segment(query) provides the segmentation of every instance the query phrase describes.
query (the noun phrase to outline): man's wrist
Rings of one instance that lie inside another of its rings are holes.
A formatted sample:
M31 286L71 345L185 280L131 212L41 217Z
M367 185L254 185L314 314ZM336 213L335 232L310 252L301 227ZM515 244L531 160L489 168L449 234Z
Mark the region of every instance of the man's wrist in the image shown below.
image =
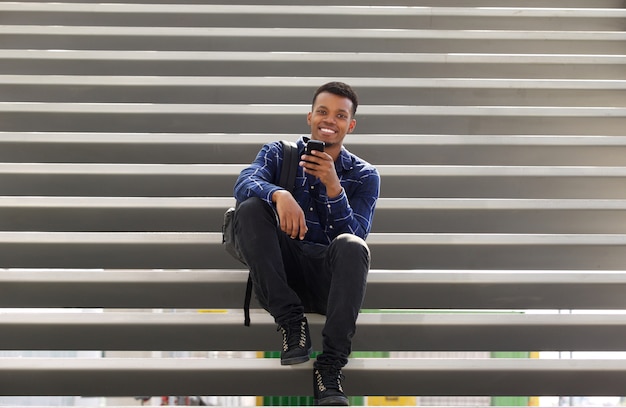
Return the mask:
M339 186L328 188L326 189L327 195L329 199L333 199L337 198L342 194L343 190L343 189L340 184Z
M276 204L280 195L285 194L283 193L290 194L287 190L281 189L280 189L273 192L271 198L272 203Z

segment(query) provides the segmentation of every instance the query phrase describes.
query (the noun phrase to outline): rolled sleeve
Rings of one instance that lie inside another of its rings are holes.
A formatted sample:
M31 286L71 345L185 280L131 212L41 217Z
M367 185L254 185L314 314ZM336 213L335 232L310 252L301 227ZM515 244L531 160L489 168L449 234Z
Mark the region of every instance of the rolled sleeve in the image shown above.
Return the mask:
M374 212L379 192L380 179L376 170L372 169L360 175L358 181L352 179L348 179L344 182L345 186L339 196L327 201L328 220L330 220L329 229L333 230L331 235L337 236L342 233L351 233L365 240L371 229ZM346 188L354 190L353 195L349 198L346 192ZM355 183L359 188L354 188Z

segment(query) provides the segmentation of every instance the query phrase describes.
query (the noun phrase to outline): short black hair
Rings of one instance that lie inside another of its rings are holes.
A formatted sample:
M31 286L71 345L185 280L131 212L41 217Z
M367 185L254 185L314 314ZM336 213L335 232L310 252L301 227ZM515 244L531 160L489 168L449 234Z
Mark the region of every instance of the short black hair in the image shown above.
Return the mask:
M327 92L350 99L352 103L352 117L356 114L358 103L358 98L356 93L347 83L333 81L325 84L319 87L316 91L313 97L312 104L313 106L317 97L320 93Z

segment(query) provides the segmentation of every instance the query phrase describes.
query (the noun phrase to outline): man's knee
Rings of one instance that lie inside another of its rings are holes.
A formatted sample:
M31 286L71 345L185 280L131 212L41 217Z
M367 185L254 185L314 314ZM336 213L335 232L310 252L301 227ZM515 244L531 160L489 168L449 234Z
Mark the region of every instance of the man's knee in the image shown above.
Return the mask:
M238 203L236 210L237 214L242 214L246 215L250 213L253 213L264 210L267 205L267 203L261 199L256 197L251 197L242 202Z
M333 241L333 245L335 245L339 248L345 250L355 250L359 251L363 250L369 252L369 249L366 242L361 238L353 234L345 233L336 237Z
M332 243L334 255L346 259L350 259L363 262L369 266L370 258L370 253L368 245L362 238L352 234L344 233L335 238Z
M235 221L235 228L251 227L253 228L258 225L258 223L267 218L274 222L275 216L273 209L267 202L259 198L251 197L237 205L234 219Z

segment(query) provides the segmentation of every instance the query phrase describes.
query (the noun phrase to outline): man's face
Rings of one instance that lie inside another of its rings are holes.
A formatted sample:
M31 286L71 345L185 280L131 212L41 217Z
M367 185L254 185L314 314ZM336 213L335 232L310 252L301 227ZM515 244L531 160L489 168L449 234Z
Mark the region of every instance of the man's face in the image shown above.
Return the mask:
M356 121L351 114L353 105L351 99L326 92L322 92L316 97L312 110L307 117L307 122L311 128L311 139L323 141L329 147L333 145L342 145L345 137L347 133L351 133L356 125Z

